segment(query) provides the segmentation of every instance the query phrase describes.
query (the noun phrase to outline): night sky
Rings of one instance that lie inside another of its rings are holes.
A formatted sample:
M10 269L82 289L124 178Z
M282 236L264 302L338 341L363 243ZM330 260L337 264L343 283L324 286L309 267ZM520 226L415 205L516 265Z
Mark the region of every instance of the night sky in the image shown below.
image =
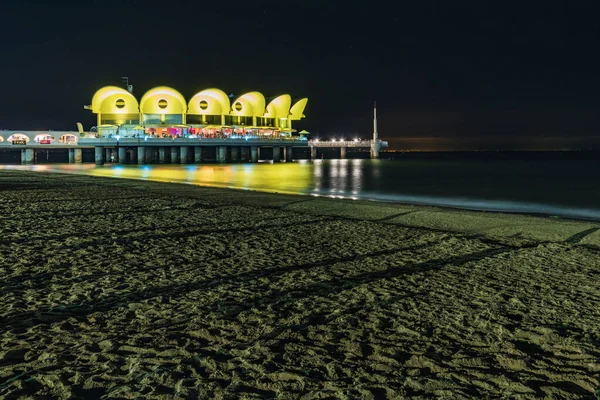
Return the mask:
M260 2L214 1L47 2L5 0L0 7L2 39L0 69L0 129L76 129L75 123L80 120L88 130L95 122L94 115L83 109L97 89L106 85L122 85L120 77L128 75L136 96L157 85L172 86L188 98L201 89L215 87L237 95L257 89L267 97L288 93L294 98L309 97L305 118L294 127L311 131L314 137L369 137L372 132L372 102L377 99L382 137L398 148L409 142L416 148L435 144L452 147L461 141L487 146L518 148L524 144L543 147L553 142L586 148L600 143L600 16L594 2L576 2L579 6L556 2L524 2L493 6L484 1L395 2L297 1Z

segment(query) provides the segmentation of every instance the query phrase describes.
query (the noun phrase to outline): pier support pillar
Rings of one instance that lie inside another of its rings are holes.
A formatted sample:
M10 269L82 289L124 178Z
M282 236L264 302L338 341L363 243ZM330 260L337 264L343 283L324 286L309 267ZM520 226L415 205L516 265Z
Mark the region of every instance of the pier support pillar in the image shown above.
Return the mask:
M253 163L257 163L259 159L258 154L258 146L251 146L250 150L251 156L251 160L249 160Z
M285 161L288 162L292 162L293 160L293 147L289 146L286 146L284 151L285 153Z
M370 157L372 159L378 159L379 157L380 148L380 144L376 142L372 142L371 146Z
M188 162L188 147L186 146L181 146L180 149L180 164L187 164Z
M197 163L201 163L203 160L203 148L200 146L195 146L194 149L194 162Z
M239 148L238 146L234 146L232 147L231 148L231 161L234 162L239 162Z
M80 164L83 162L82 157L82 149L77 148L72 150L74 150L74 159L75 163Z
M311 147L310 150L310 156L311 160L313 160L317 158L317 148L315 147Z
M279 146L274 146L273 149L273 161L276 162L280 162L281 160L281 147Z
M218 146L217 149L217 162L220 163L225 163L227 160L227 147L225 146Z
M250 148L246 146L242 146L240 149L240 159L242 162L246 162L250 161L249 152L250 154Z
M342 159L346 159L346 147L341 147L340 150L340 158Z
M162 146L158 148L159 158L159 163L165 163L165 147L162 147Z
M124 147L119 147L118 150L118 162L122 164L125 164L127 159L126 154L127 149Z
M146 160L145 157L145 147L141 146L138 146L137 149L137 164L144 164Z
M172 146L171 148L170 146L171 154L171 164L175 164L179 162L179 150L177 146Z
M145 163L147 164L152 163L154 159L154 155L155 149L152 147L148 147L145 147Z
M68 149L68 162L71 164L75 162L74 153L74 149Z
M34 164L34 149L22 149L21 152L21 163L24 164Z
M104 148L102 147L97 146L96 148L95 146L95 164L98 165L103 165L104 163Z

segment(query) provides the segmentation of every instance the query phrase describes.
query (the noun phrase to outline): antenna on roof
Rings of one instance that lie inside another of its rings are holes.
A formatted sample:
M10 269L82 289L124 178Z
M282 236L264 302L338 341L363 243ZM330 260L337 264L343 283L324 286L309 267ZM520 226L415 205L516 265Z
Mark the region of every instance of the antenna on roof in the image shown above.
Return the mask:
M133 85L129 85L128 78L129 77L121 77L121 80L126 83L127 90L131 93L133 92Z

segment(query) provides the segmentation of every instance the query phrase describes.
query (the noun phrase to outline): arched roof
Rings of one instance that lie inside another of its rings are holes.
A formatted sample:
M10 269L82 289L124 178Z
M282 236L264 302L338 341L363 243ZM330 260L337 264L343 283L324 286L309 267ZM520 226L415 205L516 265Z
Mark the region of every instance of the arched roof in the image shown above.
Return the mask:
M303 113L308 101L308 98L303 98L299 100L291 107L290 112L290 119L293 120L301 120L299 119L306 117Z
M136 98L129 92L122 88L114 86L107 86L98 90L94 95L92 99L91 109L93 113L113 113L117 114L130 113L139 113L138 102ZM121 102L117 102L120 100L124 100Z
M199 114L216 115L223 114L228 115L230 108L230 100L226 93L216 88L201 90L191 98L188 104L188 114ZM199 104L203 101L206 101L206 108L202 109Z
M265 107L265 97L259 92L248 92L231 101L224 91L214 88L206 89L199 92L186 103L185 98L176 90L169 87L162 86L151 89L143 95L139 103L133 95L123 88L112 86L106 86L97 91L92 98L91 110L95 113L126 114L136 114L140 112L147 114L199 114L247 116L278 118L289 118L293 120L298 120L304 117L303 113L307 103L307 98L300 99L290 108L291 98L287 93L277 97Z
M254 91L244 94L240 96L231 103L231 115L240 116L252 116L263 117L265 110L265 99L263 95L259 92ZM238 105L242 106L240 110L235 109Z
M184 97L176 90L168 87L160 86L147 91L142 97L140 101L140 109L143 114L185 114L187 106ZM161 102L163 99L167 103Z
M288 118L290 113L291 99L291 95L285 94L275 98L268 104L266 108L266 112L263 116L270 118Z

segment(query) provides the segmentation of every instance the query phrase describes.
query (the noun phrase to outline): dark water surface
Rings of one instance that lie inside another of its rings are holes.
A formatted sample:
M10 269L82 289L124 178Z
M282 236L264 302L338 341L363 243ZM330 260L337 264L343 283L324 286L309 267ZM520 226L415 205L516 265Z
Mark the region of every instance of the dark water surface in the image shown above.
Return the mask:
M397 160L366 160L362 159L302 161L276 164L266 162L257 164L185 165L104 166L63 164L20 166L0 166L3 169L21 169L37 171L57 172L195 184L200 185L277 192L433 205L481 210L547 214L573 218L600 220L600 157L595 153L409 153L399 154Z

